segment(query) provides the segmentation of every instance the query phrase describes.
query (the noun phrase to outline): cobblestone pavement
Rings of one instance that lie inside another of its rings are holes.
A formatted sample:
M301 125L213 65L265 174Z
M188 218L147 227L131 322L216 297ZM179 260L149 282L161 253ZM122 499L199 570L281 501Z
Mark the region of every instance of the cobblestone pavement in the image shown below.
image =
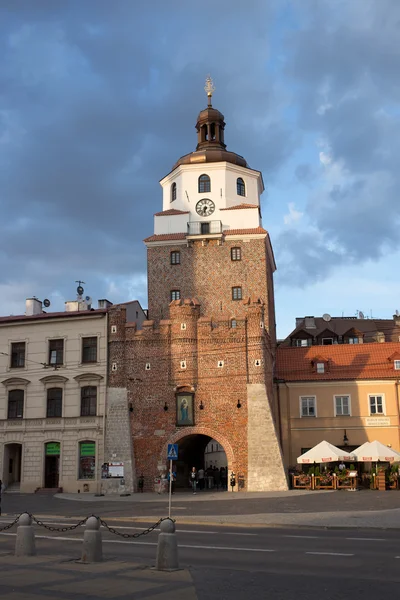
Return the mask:
M0 558L1 577L0 582L0 595L3 600L36 600L44 598L48 600L86 600L92 598L112 598L116 600L132 600L145 598L149 600L196 600L196 594L189 570L182 570L174 572L160 572L134 563L109 560L101 563L85 565L61 556L42 556L19 559L13 556L2 554Z

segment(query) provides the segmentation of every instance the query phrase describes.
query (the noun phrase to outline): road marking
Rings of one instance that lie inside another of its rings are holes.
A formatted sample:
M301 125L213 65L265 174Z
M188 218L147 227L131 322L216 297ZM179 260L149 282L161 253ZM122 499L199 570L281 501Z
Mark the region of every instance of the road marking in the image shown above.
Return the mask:
M195 549L218 550L224 550L246 552L277 552L273 549L262 549L246 548L210 546L194 545L188 545L178 544L178 548ZM121 540L117 540L103 539L102 543L121 544L140 545L157 546L158 542L127 541ZM49 536L35 535L35 539L40 539L64 541L74 541L83 542L83 538L79 538L56 536ZM6 533L0 532L0 535L5 536L10 536L15 537L17 533Z
M298 535L283 535L282 537L289 538L293 538L310 539L323 539L323 536L316 536Z
M348 553L343 553L325 552L305 552L306 554L313 555L320 555L339 556L354 556L354 554Z
M388 541L388 539L380 538L367 538L349 537L344 539L347 539L345 540L362 541Z

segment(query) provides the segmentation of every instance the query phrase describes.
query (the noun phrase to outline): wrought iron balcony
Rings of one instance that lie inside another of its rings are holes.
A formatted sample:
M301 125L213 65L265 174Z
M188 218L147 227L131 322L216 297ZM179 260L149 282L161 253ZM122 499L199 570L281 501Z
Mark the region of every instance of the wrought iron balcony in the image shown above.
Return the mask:
M222 234L222 222L218 220L212 221L203 221L187 222L187 235L205 235Z

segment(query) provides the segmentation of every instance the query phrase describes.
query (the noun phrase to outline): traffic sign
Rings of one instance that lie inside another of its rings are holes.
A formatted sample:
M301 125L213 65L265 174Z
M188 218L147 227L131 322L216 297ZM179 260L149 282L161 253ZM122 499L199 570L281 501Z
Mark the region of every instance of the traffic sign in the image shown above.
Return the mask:
M178 458L178 444L168 444L168 452L167 459L170 460L177 460Z

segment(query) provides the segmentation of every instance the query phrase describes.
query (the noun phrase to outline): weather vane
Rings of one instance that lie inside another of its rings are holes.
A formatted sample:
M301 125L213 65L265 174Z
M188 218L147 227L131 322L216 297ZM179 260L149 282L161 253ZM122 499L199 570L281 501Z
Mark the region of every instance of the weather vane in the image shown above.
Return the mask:
M210 75L208 75L206 79L206 83L204 88L207 94L208 100L208 105L211 106L211 99L213 94L215 90L215 85L214 87L213 81Z

